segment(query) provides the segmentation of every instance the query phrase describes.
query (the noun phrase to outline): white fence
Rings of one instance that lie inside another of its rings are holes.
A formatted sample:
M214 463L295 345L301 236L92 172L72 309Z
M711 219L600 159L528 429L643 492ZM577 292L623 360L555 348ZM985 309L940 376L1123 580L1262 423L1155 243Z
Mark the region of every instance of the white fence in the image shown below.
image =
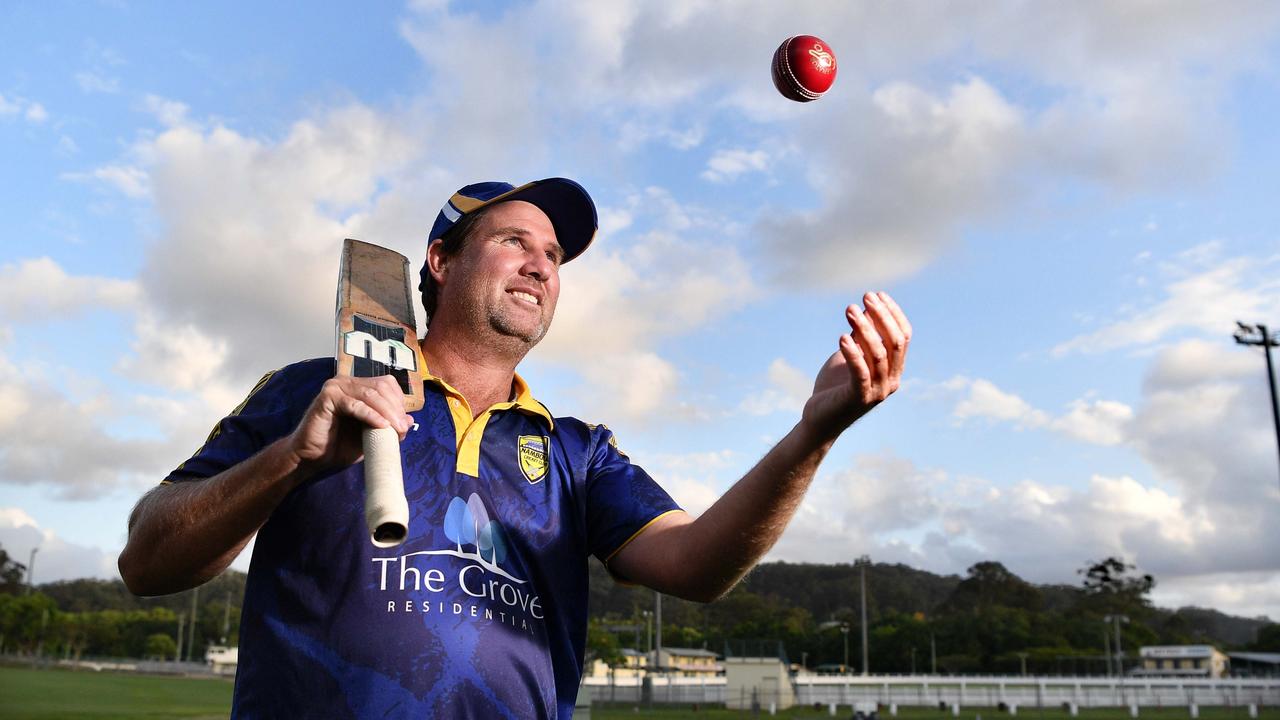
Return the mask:
M801 702L850 704L860 702L905 706L996 706L1002 703L1022 707L1074 705L1081 708L1128 706L1152 707L1197 705L1238 707L1252 704L1263 705L1280 704L1280 679L1188 679L994 676L957 678L953 677L909 676L880 677L799 675L795 680Z
M793 678L797 703L847 706L866 703L899 706L994 707L1002 704L1026 708L1072 705L1080 708L1137 706L1141 707L1212 706L1243 707L1250 705L1280 706L1280 679L1183 679L1068 677L976 676L958 677L936 676L852 676L801 674ZM586 678L595 702L682 704L721 704L726 701L724 676L707 678L668 677L655 675L650 678L648 690L640 678Z

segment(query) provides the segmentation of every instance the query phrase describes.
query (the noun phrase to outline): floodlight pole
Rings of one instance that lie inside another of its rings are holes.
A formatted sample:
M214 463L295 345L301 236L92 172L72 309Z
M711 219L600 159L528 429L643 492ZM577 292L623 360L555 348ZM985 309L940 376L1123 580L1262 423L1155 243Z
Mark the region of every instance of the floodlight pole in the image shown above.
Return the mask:
M1271 395L1273 422L1277 438L1277 452L1280 453L1280 400L1277 396L1277 390L1274 369L1271 354L1271 347L1280 347L1280 334L1272 334L1265 324L1251 325L1237 321L1238 329L1234 336L1237 343L1243 345L1259 345L1263 347L1266 360L1267 373Z

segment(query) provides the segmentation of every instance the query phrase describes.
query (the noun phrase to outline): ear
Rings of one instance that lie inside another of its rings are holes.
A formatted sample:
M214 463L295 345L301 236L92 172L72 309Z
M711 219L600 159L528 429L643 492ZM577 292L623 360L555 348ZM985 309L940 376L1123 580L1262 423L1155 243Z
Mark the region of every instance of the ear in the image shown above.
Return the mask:
M437 286L443 286L446 275L446 268L449 258L443 253L443 240L438 238L431 242L428 248L426 260L429 272Z

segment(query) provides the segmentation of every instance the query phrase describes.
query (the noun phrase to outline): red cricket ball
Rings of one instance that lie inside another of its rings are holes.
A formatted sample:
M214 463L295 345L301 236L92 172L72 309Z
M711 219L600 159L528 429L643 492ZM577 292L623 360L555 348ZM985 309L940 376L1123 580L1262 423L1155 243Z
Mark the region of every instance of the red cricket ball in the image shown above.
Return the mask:
M784 97L799 102L806 102L818 99L829 89L835 80L837 69L836 58L830 46L817 37L809 35L798 35L789 38L782 43L775 52L772 63L772 76L775 86Z

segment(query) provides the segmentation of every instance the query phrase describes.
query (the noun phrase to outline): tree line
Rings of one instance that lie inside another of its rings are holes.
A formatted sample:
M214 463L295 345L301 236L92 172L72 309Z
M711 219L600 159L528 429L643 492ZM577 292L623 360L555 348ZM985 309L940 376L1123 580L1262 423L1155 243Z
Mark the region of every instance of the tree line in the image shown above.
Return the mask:
M24 585L26 568L0 548L0 653L75 659L85 658L138 658L168 661L185 658L201 663L209 644L236 645L245 575L228 571L196 590L155 598L142 598L132 595L120 580L84 579L46 583L33 588Z
M873 673L992 673L1107 674L1118 628L1127 668L1132 666L1141 645L1207 643L1226 649L1280 650L1280 625L1199 608L1159 609L1149 599L1156 580L1118 557L1085 563L1076 585L1034 585L994 561L978 562L963 576L942 576L895 563L866 565L868 664ZM201 661L209 644L236 645L246 575L230 570L196 590L157 598L136 598L117 580L80 579L25 587L25 568L0 548L0 652L59 657L118 657L174 659L181 648L182 657ZM762 564L724 598L708 605L663 598L662 645L744 653L782 650L789 661L813 668L835 668L847 664L861 671L861 567L851 564L802 564L775 562ZM646 652L652 644L654 592L616 583L599 563L592 563L587 647L592 656L619 663L622 647Z
M1280 626L1265 619L1240 618L1203 608L1160 609L1149 600L1156 579L1117 557L1087 562L1080 570L1077 585L1035 585L1024 580L996 561L977 562L963 577L937 575L895 563L866 565L868 665L872 673L1108 674L1117 672L1120 652L1126 670L1138 663L1138 650L1143 645L1211 644L1223 649L1280 650ZM664 646L703 648L720 653L749 654L737 648L782 648L790 662L813 668L840 669L861 670L861 568L853 564L762 563L726 598L706 606L664 597L661 640ZM617 663L623 647L647 652L654 600L652 591L615 585L601 568L592 581L592 621L587 642L596 657Z

